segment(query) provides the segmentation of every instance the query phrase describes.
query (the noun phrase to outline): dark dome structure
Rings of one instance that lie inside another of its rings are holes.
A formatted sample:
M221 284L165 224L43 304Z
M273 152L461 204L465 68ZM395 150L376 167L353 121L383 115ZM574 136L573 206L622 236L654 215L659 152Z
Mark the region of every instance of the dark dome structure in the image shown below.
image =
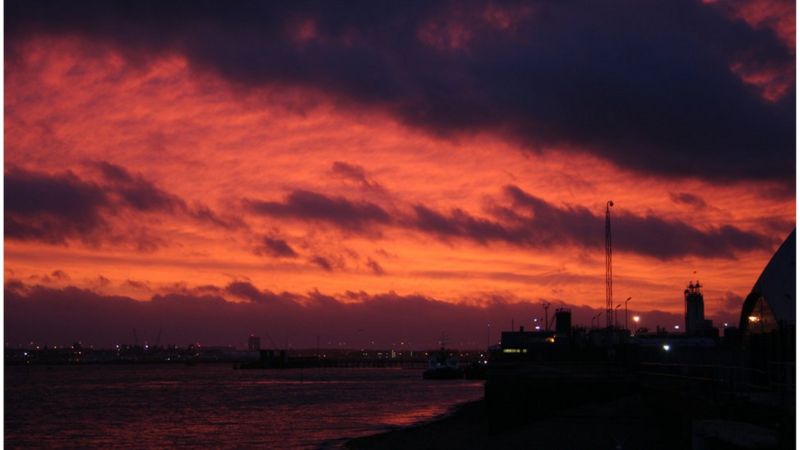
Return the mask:
M773 331L782 324L794 326L796 309L796 252L795 233L794 229L771 259L758 279L744 302L740 320L740 328L745 334L762 333Z
M796 307L796 245L795 238L796 230L793 230L773 256L759 277L743 304L740 320L740 327L744 345L754 351L762 353L764 357L774 360L794 360L793 349Z

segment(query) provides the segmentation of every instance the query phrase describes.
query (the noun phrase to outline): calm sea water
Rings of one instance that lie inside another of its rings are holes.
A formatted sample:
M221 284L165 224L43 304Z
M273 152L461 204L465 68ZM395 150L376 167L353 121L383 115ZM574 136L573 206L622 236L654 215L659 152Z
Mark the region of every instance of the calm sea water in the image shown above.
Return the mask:
M470 381L423 381L419 370L375 369L233 370L229 365L190 366L125 366L5 367L5 445L9 448L29 447L48 448L125 447L132 448L195 447L218 448L338 448L347 439L428 420L445 413L457 403L481 398L483 383Z

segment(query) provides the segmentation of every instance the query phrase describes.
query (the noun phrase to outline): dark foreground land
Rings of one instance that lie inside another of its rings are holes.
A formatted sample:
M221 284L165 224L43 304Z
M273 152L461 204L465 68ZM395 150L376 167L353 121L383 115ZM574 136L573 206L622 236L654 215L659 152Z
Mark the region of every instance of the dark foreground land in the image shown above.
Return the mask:
M351 450L374 449L503 449L521 448L555 450L648 449L656 450L684 448L682 438L675 431L681 424L681 418L664 414L640 396L633 395L606 402L588 404L553 413L548 417L494 434L489 434L485 400L481 400L464 404L457 411L441 420L411 428L399 429L376 435L351 440L345 446Z

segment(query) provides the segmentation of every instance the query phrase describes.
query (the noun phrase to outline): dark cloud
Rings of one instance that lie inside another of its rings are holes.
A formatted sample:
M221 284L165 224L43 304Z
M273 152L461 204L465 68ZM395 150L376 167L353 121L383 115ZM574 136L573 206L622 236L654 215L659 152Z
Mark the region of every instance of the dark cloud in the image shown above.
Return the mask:
M496 205L490 209L491 219L476 217L456 208L448 214L439 213L418 204L414 209L416 216L405 223L414 228L435 235L445 240L460 238L484 244L491 242L502 242L522 247L543 248L571 245L590 248L600 247L603 242L604 217L580 206L555 206L512 185L503 190L511 205ZM758 233L743 230L729 225L713 228L700 229L689 224L652 215L640 216L623 211L613 213L612 226L615 250L634 253L664 259L693 256L732 258L737 252L771 248L773 240Z
M511 185L504 187L502 198L495 199L486 210L487 217L480 217L458 208L445 212L437 211L423 204L412 205L409 213L397 213L392 217L376 203L357 202L341 197L330 197L314 192L299 190L290 193L284 202L273 202L245 200L247 207L256 214L331 224L346 232L355 231L380 232L379 226L405 228L433 236L443 241L466 240L485 245L498 242L525 248L548 248L570 246L597 248L603 244L604 222L602 210L595 212L583 206L569 205L555 205L528 193L516 186ZM612 228L615 250L639 254L664 260L692 256L715 258L734 258L738 252L769 249L775 244L775 240L757 232L745 230L729 225L700 228L688 223L651 214L640 216L625 211L618 206L613 213ZM330 260L319 256L311 259L312 263L326 270L333 270Z
M119 203L134 210L150 212L154 211L173 212L177 210L186 210L186 203L178 197L156 187L153 183L146 180L141 174L132 175L125 168L105 162L100 162L100 167L106 179L111 185L113 194L119 197Z
M223 290L219 290L212 286L207 287L210 292L231 295L239 299L255 303L260 303L279 304L283 307L290 306L297 306L304 297L287 292L277 293L267 290L261 290L248 281L235 281L228 284ZM188 297L194 294L188 293Z
M111 201L103 188L95 183L82 180L71 172L52 175L13 167L6 171L4 185L5 218L4 222L6 238L25 240L36 240L54 244L63 243L70 238L88 240L93 233L108 228L102 212L111 206Z
M150 291L150 288L146 282L139 281L135 280L128 279L123 283L128 286L137 289Z
M331 262L327 258L320 256L315 256L310 259L311 263L321 268L326 271L330 272L333 271L333 266Z
M475 217L460 209L453 209L449 215L442 214L422 205L417 205L413 207L416 215L411 225L419 230L433 234L446 240L450 238L466 238L484 244L490 241L498 241L515 242L521 244L525 243L523 236L513 236L514 231L495 221Z
M729 225L702 230L689 224L652 215L638 216L624 211L612 213L612 232L615 237L614 246L615 250L627 251L665 259L694 255L708 257L733 257L737 251L744 251L770 248L772 240L758 233L744 231ZM505 215L531 232L523 238L528 240L535 236L533 241L552 245L558 242L569 242L588 247L599 247L601 232L604 228L603 218L582 207L556 207L513 186L508 186L505 191L512 199L517 209L513 210L505 209ZM526 210L528 214L518 214L519 209Z
M703 209L707 207L707 204L703 198L697 195L689 193L683 192L672 192L669 194L672 201L678 204L690 206L696 209Z
M253 285L251 283L243 281L230 282L224 291L236 297L255 302L259 302L264 300L264 294Z
M261 243L255 250L256 254L261 255L266 255L285 258L296 258L298 255L294 249L288 244L286 240L275 237L266 236L262 238Z
M51 276L55 279L63 281L71 280L70 279L69 275L65 272L61 270L56 270L51 273Z
M487 295L469 304L457 304L422 295L402 295L392 292L369 294L362 291L349 291L339 295L326 294L313 290L307 294L271 293L246 282L233 282L226 287L189 292L181 289L154 295L147 301L137 301L127 297L102 295L89 290L72 287L57 289L7 282L5 288L5 338L11 345L30 342L56 344L68 344L79 340L88 345L111 347L119 343L133 343L131 330L136 329L140 338L163 331L162 343L185 345L196 342L212 345L233 344L245 348L247 336L252 333L267 337L266 342L276 339L281 347L287 343L294 348L315 348L316 336L345 343L351 347L387 348L402 341L412 349L434 348L444 331L452 346L462 348L486 348L487 323L491 324L491 338L494 342L513 319L519 325L529 326L533 317L542 317L541 299L521 299ZM548 299L554 305L571 308L575 325L587 324L600 309ZM659 312L634 311L646 318L648 327L681 323L680 315Z
M369 269L376 275L383 275L385 274L385 270L383 268L378 262L371 258L368 258L366 264Z
M340 161L335 161L332 165L331 169L333 173L342 178L355 182L363 188L371 191L383 193L385 190L382 185L370 178L362 166L347 163Z
M114 44L137 61L155 54L183 53L195 69L212 71L240 86L286 85L326 92L343 104L384 109L405 123L445 137L485 131L506 135L534 151L547 147L590 152L625 168L665 176L694 176L722 181L741 179L775 180L794 184L794 85L776 101L762 99L759 87L744 82L732 67L742 74L777 73L777 80L794 80L794 52L768 27L753 28L716 5L693 0L620 0L582 3L541 1L496 3L487 1L382 3L359 1L344 4L325 2L262 2L240 3L181 1L139 1L135 2L10 0L6 4L6 54L12 56L30 36L55 33L77 35Z
M188 206L184 200L159 188L155 184L144 179L141 174L132 174L123 167L102 161L91 164L102 174L102 182L82 178L71 171L53 173L32 171L18 167L11 167L6 170L4 182L5 219L5 237L9 239L34 240L52 244L63 244L72 239L94 244L104 241L110 242L131 241L142 251L152 251L156 247L163 245L163 241L149 233L146 228L129 223L130 229L114 234L109 219L124 212L151 213L178 215L227 228L241 225L242 221L222 219L204 205Z
M198 221L213 225L221 228L230 229L242 228L246 226L244 222L240 218L229 216L222 216L215 212L209 207L200 203L194 203L193 205L188 207L185 212L192 218Z
M756 232L743 230L730 225L701 229L680 221L666 219L655 216L638 216L624 213L617 215L614 226L616 238L613 244L621 250L625 250L665 259L688 256L732 258L739 252L770 249L776 243L774 239Z
M135 183L136 181L132 175L128 171L128 170L120 166L104 161L96 161L89 164L96 167L108 181L122 183Z
M93 164L100 170L104 177L111 185L110 191L120 199L119 203L135 210L149 212L182 213L196 220L224 228L235 228L243 225L241 221L233 218L223 218L213 211L206 205L199 203L188 205L186 201L175 195L158 188L155 184L145 179L142 174L133 174L123 167L104 161L100 161Z
M374 224L385 224L391 221L390 215L380 206L374 203L353 201L342 197L333 197L305 190L294 190L281 202L254 200L245 200L245 207L254 213L279 218L294 219L332 224L344 230L361 231Z

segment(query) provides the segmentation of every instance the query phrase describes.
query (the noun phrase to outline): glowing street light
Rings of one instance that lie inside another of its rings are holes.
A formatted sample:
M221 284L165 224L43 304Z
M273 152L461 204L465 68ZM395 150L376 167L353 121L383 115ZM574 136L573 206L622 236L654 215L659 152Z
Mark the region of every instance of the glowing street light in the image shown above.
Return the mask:
M634 315L632 318L632 319L635 324L634 329L634 333L632 334L636 334L638 333L640 328L639 325L641 318L639 315Z
M662 346L663 350L668 352L670 350L670 346L671 345L665 344Z

